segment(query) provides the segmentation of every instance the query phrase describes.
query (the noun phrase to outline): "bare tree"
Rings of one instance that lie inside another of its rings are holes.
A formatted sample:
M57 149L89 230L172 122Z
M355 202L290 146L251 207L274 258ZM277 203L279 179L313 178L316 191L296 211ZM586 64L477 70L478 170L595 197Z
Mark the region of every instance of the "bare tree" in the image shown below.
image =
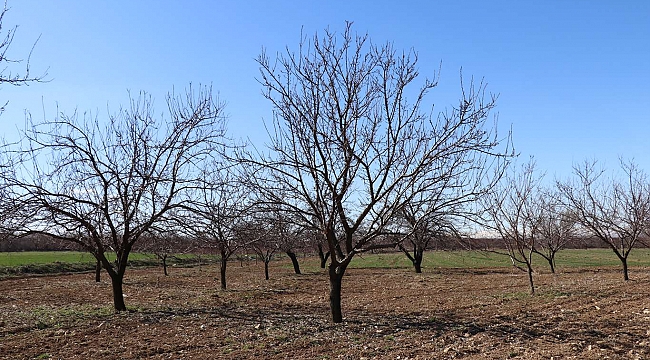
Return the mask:
M166 228L157 228L153 225L146 235L142 236L137 247L137 251L153 254L160 262L163 268L163 274L168 277L168 260L176 258L174 254L179 254L188 253L193 248L194 244L189 237L174 229L170 228L170 224L164 224Z
M538 211L537 228L535 229L536 237L535 245L533 251L542 257L548 262L551 272L555 273L556 268L555 259L556 254L565 247L568 242L576 239L578 235L578 224L571 211L561 204L558 194L547 190L540 193L537 201Z
M482 200L485 211L485 226L498 234L503 240L509 256L514 266L527 272L529 281L531 295L535 293L533 277L532 255L536 246L536 233L539 219L537 202L542 176L535 174L535 164L533 160L523 165L519 171L514 171L503 179L503 183Z
M398 217L404 236L398 243L398 247L412 263L416 273L421 273L424 253L434 241L448 241L461 238L458 218L467 218L476 216L474 212L467 210L463 210L463 196L457 197L451 196L445 200L437 196L449 195L449 191L443 187L444 193L433 194L428 192L422 193L405 205ZM467 195L468 199L473 198Z
M285 211L302 217L310 228L317 229L325 237L330 257L328 272L330 284L330 304L333 322L342 322L341 299L342 279L350 262L356 254L378 248L397 245L376 242L397 231L391 228L392 220L416 194L438 188L463 189L475 183L485 183L500 173L508 152L509 138L503 141L496 136L496 124L488 121L490 111L495 105L495 96L484 100L485 84L462 86L462 97L457 107L436 116L422 112L423 103L429 91L436 86L437 81L425 80L418 85L417 54L413 51L402 53L396 52L390 43L380 46L371 43L366 35L354 35L349 22L342 35L326 30L324 37L303 38L297 54L288 50L273 61L263 52L259 57L263 94L274 106L274 120L270 130L269 154L259 152L246 158L248 162L259 166L254 180L263 192L265 201L276 203ZM274 194L289 194L281 197Z
M224 135L223 105L212 94L211 89L206 87L194 92L191 86L182 97L171 93L167 99L169 118L155 116L151 97L144 93L104 122L87 114L80 118L76 112L70 116L62 114L56 120L35 124L26 132L26 149L21 153L34 161L22 163L21 170L11 184L14 194L29 212L22 215L31 221L22 228L23 233L42 233L80 245L100 262L111 278L115 311L124 311L123 281L129 256L135 244L145 236L154 225L163 228L165 222L175 225L174 210L184 208L187 198L192 198L201 180L201 168L213 156ZM109 261L106 256L108 251L116 253L116 261Z
M306 242L304 236L309 233L303 228L298 227L292 224L288 224L285 235L279 238L279 249L285 253L290 258L295 274L301 274L301 271L297 253L299 250L304 250Z
M253 244L253 249L259 245L263 249L272 249L274 254L277 250L283 252L290 258L295 274L301 274L297 253L299 250L305 250L307 243L311 242L315 240L315 232L309 225L304 222L304 218L300 216L294 216L295 212L285 211L276 203L266 203L262 202L257 204L257 222L260 224L266 224L267 228L266 232L267 234L264 239L259 239ZM280 194L280 197L286 197L291 195L286 194L284 195ZM267 250L261 252L257 251L259 256ZM322 254L322 244L321 246L321 256Z
M269 281L269 265L277 253L281 251L285 252L291 258L295 273L300 274L298 262L294 250L300 241L298 234L302 232L302 228L297 227L295 220L291 218L289 213L285 212L278 206L262 206L258 208L257 215L253 221L249 223L246 229L246 238L249 239L249 247L264 264L265 275L265 279Z
M247 224L251 207L248 190L238 182L231 166L214 164L205 175L206 183L202 191L202 197L193 208L193 213L199 216L192 221L188 223L201 245L209 249L216 249L220 256L220 286L224 291L227 287L227 264L232 255L247 245L247 240L242 237L242 230Z
M265 279L268 280L270 279L269 272L269 264L273 259L276 254L280 249L277 236L282 236L279 234L274 234L275 228L265 236L260 236L256 237L256 240L251 242L249 246L260 260L264 263L264 269ZM261 231L267 232L267 230L263 230Z
M625 177L619 180L615 179L609 180L604 178L605 171L597 168L597 161L586 161L582 164L574 166L575 179L562 182L558 181L557 186L563 197L566 204L571 207L575 219L587 233L597 238L610 248L622 263L624 280L629 280L627 258L643 234L650 218L650 187L647 175L633 161L627 162L621 160L621 168Z

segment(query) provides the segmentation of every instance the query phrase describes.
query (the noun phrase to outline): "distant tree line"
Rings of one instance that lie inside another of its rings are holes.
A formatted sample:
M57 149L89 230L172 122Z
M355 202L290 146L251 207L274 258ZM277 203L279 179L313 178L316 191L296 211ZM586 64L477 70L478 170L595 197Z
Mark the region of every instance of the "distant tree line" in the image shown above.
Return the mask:
M60 241L44 236L28 236L19 238L8 237L0 242L0 252L49 251L85 251L82 247L69 242ZM432 237L427 247L427 251L455 251L470 250L481 251L485 249L506 249L505 241L501 238L467 238L463 239ZM185 253L200 254L215 254L214 248L189 241L183 242L174 242L169 248L168 254L181 254ZM564 245L562 249L606 249L610 247L595 237L577 237L569 239ZM305 237L300 240L301 246L292 248L295 253L303 255L318 256L318 243L309 238ZM164 251L154 250L148 245L137 246L134 251L153 254ZM399 252L398 248L377 249L375 252L390 253ZM642 239L635 248L648 248L650 243ZM249 253L249 249L242 248L240 252L244 254Z

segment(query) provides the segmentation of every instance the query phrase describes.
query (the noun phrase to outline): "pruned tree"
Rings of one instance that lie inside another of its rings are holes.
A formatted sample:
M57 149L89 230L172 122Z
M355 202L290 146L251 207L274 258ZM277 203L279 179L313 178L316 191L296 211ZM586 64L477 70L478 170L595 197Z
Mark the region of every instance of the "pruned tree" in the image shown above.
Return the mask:
M187 235L170 227L171 224L167 223L163 227L159 228L153 226L139 241L137 251L152 254L159 260L163 268L163 274L168 277L168 260L176 258L175 255L187 253L192 250L195 244Z
M304 237L306 233L305 229L296 226L292 224L289 224L284 235L278 238L279 244L279 249L287 255L291 261L295 274L301 274L300 264L298 258L298 251L305 249L305 241Z
M490 194L482 199L482 205L485 210L485 227L495 232L502 238L509 257L515 267L527 272L528 276L531 294L535 293L533 274L532 256L535 251L539 216L538 211L538 204L541 176L535 173L535 164L532 160L515 170L504 177L503 182Z
M396 220L403 235L398 242L398 247L407 257L413 265L416 273L421 273L424 254L435 241L451 241L455 238L458 242L461 238L460 228L463 221L476 216L475 207L468 206L463 201L476 199L479 193L472 194L466 188L464 194L452 194L447 187L441 187L438 193L425 192L418 195L403 207Z
M309 228L317 229L326 240L329 257L330 306L333 322L342 322L341 299L342 279L351 260L359 253L383 247L395 247L396 243L376 242L395 232L392 219L419 193L443 187L454 189L473 188L469 183L484 184L499 176L509 153L509 137L504 140L497 137L496 124L487 120L497 98L491 96L485 99L485 84L461 86L462 94L458 106L434 116L423 111L423 103L429 91L437 85L436 80L424 80L418 85L417 54L413 51L398 53L391 44L379 45L370 42L367 35L355 35L349 22L341 34L326 30L324 36L303 37L297 53L288 50L272 60L263 52L258 58L264 95L274 106L274 118L269 130L269 153L256 152L243 157L257 171L252 179L263 193L264 201L276 203L282 210L302 217Z
M269 265L278 251L280 251L278 240L278 236L282 234L274 232L278 229L264 229L260 228L258 231L268 234L265 236L256 236L256 240L251 242L249 246L260 260L264 263L264 272L266 281L270 279L269 270Z
M295 274L301 274L300 266L297 254L298 251L305 250L307 243L314 240L314 231L304 222L304 218L300 216L294 216L295 212L285 211L275 203L266 203L262 202L257 204L257 224L265 224L267 234L263 239L259 239L251 245L261 258L263 253L268 253L268 250L272 250L272 255L277 251L283 252L290 258ZM257 251L255 246L259 246L262 251ZM280 195L280 197L285 197L289 195Z
M223 290L227 289L227 265L232 255L240 249L245 248L250 241L245 239L242 235L243 230L250 220L251 202L248 190L238 181L232 165L220 164L213 164L205 175L206 184L201 191L201 195L188 214L197 216L191 221L187 221L188 227L202 247L215 250L220 256L220 285Z
M574 180L557 181L557 186L566 205L570 207L575 219L586 232L598 239L612 250L621 262L623 275L625 281L629 280L628 267L628 257L643 234L650 218L650 187L647 174L632 161L626 162L621 159L621 167L624 177L620 179L605 179L605 171L597 168L597 160L585 162L574 166Z
M295 220L291 218L289 213L282 211L280 207L276 206L264 206L264 204L260 204L254 220L249 223L246 229L245 236L249 241L249 247L264 264L265 279L269 281L269 265L278 252L285 252L291 258L295 273L300 274L300 271L297 258L294 251L300 241L299 234L303 229L297 226ZM289 255L290 252L293 256Z
M542 190L538 197L538 218L536 222L537 226L535 230L536 236L535 246L532 251L539 255L546 260L552 273L556 271L555 257L560 250L564 249L567 243L574 240L578 237L578 224L573 213L562 204L558 194L549 190Z
M77 244L90 253L100 262L111 278L115 311L126 311L123 293L123 281L131 251L153 226L164 228L164 223L176 224L174 209L183 209L187 199L192 198L201 182L201 170L213 156L224 135L223 104L217 100L208 86L194 92L191 86L184 95L170 94L167 98L168 117L155 115L151 97L144 93L104 121L90 115L62 114L54 120L33 124L25 133L25 147L20 152L34 161L23 163L20 170L10 184L15 198L20 198L26 212L21 215L30 221L21 228L22 234L41 233ZM106 252L114 252L117 260L109 261Z

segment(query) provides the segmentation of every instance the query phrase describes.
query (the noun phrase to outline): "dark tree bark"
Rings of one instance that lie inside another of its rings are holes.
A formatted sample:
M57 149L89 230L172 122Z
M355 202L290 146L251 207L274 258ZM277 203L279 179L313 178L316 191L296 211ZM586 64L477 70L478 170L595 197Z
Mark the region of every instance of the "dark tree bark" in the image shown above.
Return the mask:
M551 271L551 273L555 274L555 260L554 253L552 256L547 259L546 259L549 265L549 267Z
M100 282L101 280L101 274L102 266L100 261L98 260L96 261L95 274L95 280L96 282Z
M163 267L165 277L166 276L168 276L167 265L167 261L166 261L168 256L169 255L165 254L161 256L161 260Z
M342 288L342 282L343 278L347 265L338 265L334 263L330 263L328 273L329 271L330 292L329 296L331 312L332 321L335 323L340 323L343 321L341 301L342 296L341 292Z
M422 273L422 268L421 268L423 257L423 253L424 253L422 249L416 249L414 252L414 257L412 262L414 266L416 274L417 273Z
M527 272L529 280L530 290L531 295L534 295L535 293L535 288L533 278L533 269L530 262L528 262L527 265Z
M628 281L629 280L628 265L627 257L625 257L619 256L619 260L621 261L622 265L622 270L624 278L624 281Z
M290 259L291 259L295 274L301 274L301 272L299 264L297 257L295 253L291 251L287 251L286 253Z
M403 252L412 263L414 267L415 273L422 273L422 266L421 268L423 258L424 250L422 247L417 244L417 242L412 242L413 248L413 254L411 254L409 250L402 245L401 243L398 245L399 249Z
M220 285L222 290L226 290L227 286L226 277L228 254L227 252L222 250L221 252L220 271Z
M268 262L265 258L264 263L264 265L265 279L268 280L270 279L269 274L269 260Z
M111 280L113 293L114 309L118 312L127 310L124 300L123 289L123 275L117 275L111 276Z
M319 242L318 247L318 253L320 261L320 265L321 269L325 269L326 268L327 260L330 254L329 251L325 252L323 252L323 248L321 244Z

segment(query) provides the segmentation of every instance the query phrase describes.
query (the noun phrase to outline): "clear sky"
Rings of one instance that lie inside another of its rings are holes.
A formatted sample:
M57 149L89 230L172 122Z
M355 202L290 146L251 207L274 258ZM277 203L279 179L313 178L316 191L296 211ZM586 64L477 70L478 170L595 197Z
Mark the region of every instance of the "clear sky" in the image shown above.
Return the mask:
M540 169L563 178L570 173L572 164L588 158L598 158L611 168L618 167L618 157L633 158L650 173L650 0L607 1L603 0L491 1L308 1L228 0L212 1L122 0L100 1L78 0L10 0L4 26L19 25L10 53L14 58L25 58L34 41L41 36L30 61L34 74L48 69L50 82L18 88L5 85L0 90L0 101L9 100L8 108L0 118L0 133L11 140L23 125L25 108L36 118L53 118L57 112L92 111L102 116L128 102L127 89L134 93L144 89L154 95L159 112L165 109L164 93L195 83L211 84L226 104L231 134L262 144L266 136L262 121L271 119L271 109L256 79L260 72L254 59L264 47L271 54L289 47L296 50L301 30L310 35L329 26L333 30L342 30L346 20L353 21L356 32L367 32L375 43L391 41L397 49L414 48L419 54L420 74L432 75L442 62L440 85L428 98L441 110L458 100L460 67L465 77L484 78L490 91L499 95L497 110L502 131L513 128L515 148L525 158L534 154Z

